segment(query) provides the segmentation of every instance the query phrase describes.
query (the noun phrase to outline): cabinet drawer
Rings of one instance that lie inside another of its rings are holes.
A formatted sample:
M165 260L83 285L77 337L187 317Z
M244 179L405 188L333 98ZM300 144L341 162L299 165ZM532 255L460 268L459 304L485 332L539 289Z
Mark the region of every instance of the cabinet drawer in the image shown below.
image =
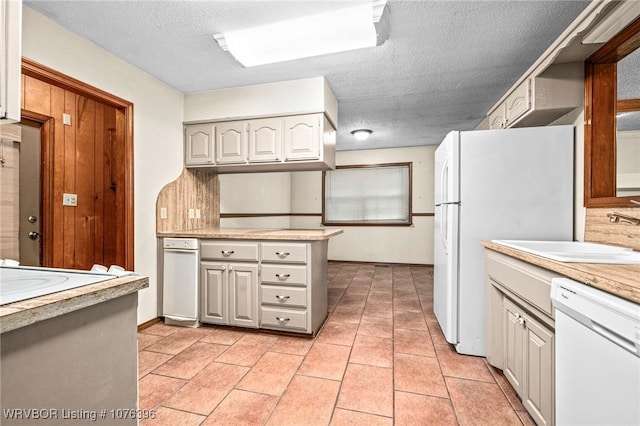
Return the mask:
M286 306L299 307L303 308L306 307L307 293L306 288L296 287L277 286L263 285L261 288L262 292L261 303L282 306L282 307Z
M259 255L259 245L255 243L229 242L222 241L216 242L206 242L202 241L200 248L201 254L201 259L214 259L225 260L248 261L258 261Z
M262 274L261 283L271 283L281 285L307 285L307 266L297 265L278 265L262 264Z
M262 243L262 260L268 262L289 262L306 263L307 244L302 243Z
M262 322L261 326L266 328L273 327L281 329L291 329L306 330L307 326L307 314L306 310L299 310L282 309L266 307L262 307L261 312Z

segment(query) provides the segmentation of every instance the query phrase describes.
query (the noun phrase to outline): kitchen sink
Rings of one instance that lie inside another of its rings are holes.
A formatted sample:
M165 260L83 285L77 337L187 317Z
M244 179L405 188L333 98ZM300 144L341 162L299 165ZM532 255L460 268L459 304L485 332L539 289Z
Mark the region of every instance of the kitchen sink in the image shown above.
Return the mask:
M492 240L492 242L546 258L562 262L587 263L616 264L640 264L640 253L629 248L588 242L566 241L547 241L503 240Z

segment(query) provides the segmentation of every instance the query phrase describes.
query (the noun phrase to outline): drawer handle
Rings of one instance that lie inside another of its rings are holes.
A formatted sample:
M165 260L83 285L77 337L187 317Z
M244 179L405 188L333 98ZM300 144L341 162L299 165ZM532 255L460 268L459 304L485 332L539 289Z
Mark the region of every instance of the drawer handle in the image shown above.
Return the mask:
M284 324L286 324L289 320L290 322L290 318L276 317L276 319L279 323Z
M276 295L276 298L281 302L285 302L291 297L289 296L284 296Z
M283 281L290 277L290 274L282 274L276 273L275 275L278 279Z
M288 256L289 255L291 254L288 252L275 252L277 256L281 257L279 258L284 258Z
M234 252L233 250L222 250L221 252L223 256L227 256L227 257L235 253Z

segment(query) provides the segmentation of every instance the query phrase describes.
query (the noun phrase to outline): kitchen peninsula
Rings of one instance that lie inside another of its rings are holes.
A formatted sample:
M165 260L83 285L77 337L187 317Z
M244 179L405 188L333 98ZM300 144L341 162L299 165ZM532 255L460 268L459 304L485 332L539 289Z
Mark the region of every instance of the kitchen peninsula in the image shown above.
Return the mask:
M108 416L115 415L117 410L136 410L138 402L137 387L137 319L138 291L148 287L148 278L141 276L114 277L102 281L7 304L0 306L1 346L0 383L2 391L0 404L4 414L0 424L14 424L6 415L5 410L31 409L41 415L40 424L65 424L63 415L88 414L105 411ZM118 424L136 424L136 418L123 418L107 417ZM64 270L46 269L48 276L65 275ZM8 281L10 276L0 268L0 274Z
M158 232L158 238L198 238L200 253L199 268L199 321L204 323L276 330L315 335L327 316L327 248L329 239L343 233L341 229L248 229L211 227L193 230Z

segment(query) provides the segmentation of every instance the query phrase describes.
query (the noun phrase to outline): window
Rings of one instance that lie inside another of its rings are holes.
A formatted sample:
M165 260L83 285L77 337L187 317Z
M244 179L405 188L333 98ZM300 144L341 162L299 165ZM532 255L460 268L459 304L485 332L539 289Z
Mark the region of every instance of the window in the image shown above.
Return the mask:
M406 226L411 225L412 164L410 162L369 165L336 166L336 170L323 172L323 224L346 226L352 225L383 226Z

